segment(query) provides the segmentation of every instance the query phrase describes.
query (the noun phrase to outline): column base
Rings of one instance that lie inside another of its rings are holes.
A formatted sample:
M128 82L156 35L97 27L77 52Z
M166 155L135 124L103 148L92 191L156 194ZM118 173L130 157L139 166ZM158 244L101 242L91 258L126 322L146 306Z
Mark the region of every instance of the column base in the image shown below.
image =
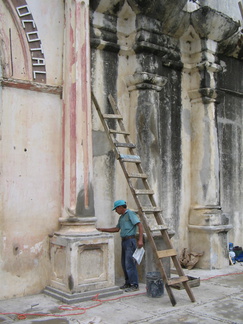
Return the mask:
M101 233L95 229L95 217L84 218L69 218L62 221L62 226L60 230L54 234L50 241L51 246L50 250L51 254L51 258L52 272L50 286L46 288L44 292L52 295L60 300L72 302L92 297L98 294L118 293L119 288L115 286L114 263L114 237L109 233Z
M95 298L105 298L117 295L119 295L123 294L123 291L117 286L110 287L97 290L92 290L87 292L77 293L70 294L59 289L51 287L52 286L48 286L44 289L43 293L63 302L66 304L80 303L81 302L91 300L95 300Z
M232 225L228 224L228 218L222 213L221 208L216 206L211 207L200 207L196 208L191 211L190 220L190 224L188 225L189 233L189 247L190 251L202 253L203 251L204 255L199 259L199 261L196 266L201 269L220 269L226 267L229 263L228 249L227 236L228 231L232 229Z

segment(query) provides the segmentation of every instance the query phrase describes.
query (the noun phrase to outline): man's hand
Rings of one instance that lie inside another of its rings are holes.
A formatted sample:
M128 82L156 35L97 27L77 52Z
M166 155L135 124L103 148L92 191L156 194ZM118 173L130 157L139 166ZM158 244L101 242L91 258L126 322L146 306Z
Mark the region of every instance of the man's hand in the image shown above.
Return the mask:
M141 240L139 239L137 243L137 247L139 248L143 247L143 239Z
M139 234L139 238L137 242L137 247L139 248L143 247L143 227L141 223L138 223Z

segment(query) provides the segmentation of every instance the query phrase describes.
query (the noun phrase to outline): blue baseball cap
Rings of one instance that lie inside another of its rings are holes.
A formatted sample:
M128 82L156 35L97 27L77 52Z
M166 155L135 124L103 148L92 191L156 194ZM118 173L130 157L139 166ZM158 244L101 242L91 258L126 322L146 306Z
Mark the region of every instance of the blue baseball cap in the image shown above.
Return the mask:
M126 201L122 200L118 200L114 202L114 208L111 210L115 210L117 207L121 206L126 205Z

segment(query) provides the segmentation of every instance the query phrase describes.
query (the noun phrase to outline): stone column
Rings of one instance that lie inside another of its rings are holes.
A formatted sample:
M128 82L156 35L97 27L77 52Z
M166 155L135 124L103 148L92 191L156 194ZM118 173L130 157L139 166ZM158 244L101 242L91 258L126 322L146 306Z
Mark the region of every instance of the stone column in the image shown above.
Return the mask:
M136 113L131 114L135 120L129 122L137 127L133 129L134 133L134 141L137 145L138 154L142 157L142 164L144 169L148 176L149 180L153 185L153 190L159 195L159 188L158 190L160 176L161 164L159 142L158 136L159 136L158 124L159 98L159 93L168 80L164 77L156 74L145 72L137 72L132 75L127 77L126 81L130 95L131 109L135 109Z
M192 79L195 73L200 76L201 88L189 91L189 95L191 100L191 189L191 210L189 218L189 239L190 251L204 252L203 256L200 260L197 266L208 269L221 268L228 264L227 241L227 232L233 227L228 224L228 220L224 215L220 204L219 181L219 158L216 113L216 101L217 93L215 87L215 81L214 74L220 70L220 66L213 62L207 61L197 63L197 67L191 75ZM216 54L211 50L216 49L217 44L209 40L201 40L204 47L205 57Z
M91 112L90 75L89 13L89 1L79 0L72 0L70 1L65 1L65 15L64 58L63 111L63 187L62 191L63 199L63 215L65 218L67 208L71 215L86 217L94 217L94 205L92 181L92 135Z
M192 205L203 206L219 206L219 162L217 130L215 111L216 99L217 95L216 90L214 73L216 73L220 70L220 66L215 63L215 51L217 47L217 43L210 40L202 40L201 42L202 48L201 57L205 57L206 59L198 63L195 69L191 71L191 78L195 79L197 75L199 82L199 88L189 90L189 94L191 101L192 108L191 111L191 122L192 136L191 140L192 152L191 156L192 174L192 192L191 201Z
M101 297L120 293L119 288L114 286L114 243L112 234L98 232L95 227L96 220L95 216L92 180L93 167L91 110L90 63L89 18L89 0L65 0L64 60L63 107L63 186L62 190L63 202L62 216L60 219L61 229L55 233L51 240L51 259L52 269L51 286L45 289L46 293L67 303L78 302L83 300L90 299L98 293Z
M219 180L219 159L217 125L216 114L217 95L216 86L216 78L217 72L221 70L217 57L218 43L232 34L237 30L237 25L229 18L209 8L202 8L191 14L191 21L192 25L182 38L182 57L184 65L184 72L187 76L182 79L188 81L188 92L191 102L191 211L189 217L189 247L191 251L204 252L204 254L197 265L198 267L207 269L222 268L228 264L227 238L227 232L232 228L227 217L223 213L220 203Z
M161 164L158 133L159 135L158 126L159 93L168 80L164 77L156 74L145 72L138 72L127 77L126 81L128 89L130 93L130 101L135 107L130 108L136 110L136 113L130 115L135 119L129 123L137 126L133 129L134 133L134 143L137 143L138 154L141 156L142 164L145 171L148 176L148 181L156 194L159 195L159 184L161 168L159 167ZM146 282L146 273L156 271L157 267L154 256L146 235L144 233L145 245L145 256L142 264L139 268L140 281ZM157 248L162 250L166 248L159 232L155 232L154 237L157 247ZM163 261L164 268L168 276L170 276L170 260L166 258ZM169 234L171 238L174 234L171 230ZM144 205L148 205L148 200L144 201ZM158 197L154 199L158 202L161 200ZM137 186L139 188L139 182Z

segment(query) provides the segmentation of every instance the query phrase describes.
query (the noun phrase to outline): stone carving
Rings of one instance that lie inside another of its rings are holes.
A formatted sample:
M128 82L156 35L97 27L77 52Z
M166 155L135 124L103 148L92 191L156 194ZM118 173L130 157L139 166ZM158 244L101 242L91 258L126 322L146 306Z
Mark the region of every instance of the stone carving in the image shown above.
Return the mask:
M161 91L164 85L166 84L167 80L165 77L150 73L144 72L136 72L135 74L126 78L126 83L128 87L128 90L131 91L135 89L153 89L157 91Z

